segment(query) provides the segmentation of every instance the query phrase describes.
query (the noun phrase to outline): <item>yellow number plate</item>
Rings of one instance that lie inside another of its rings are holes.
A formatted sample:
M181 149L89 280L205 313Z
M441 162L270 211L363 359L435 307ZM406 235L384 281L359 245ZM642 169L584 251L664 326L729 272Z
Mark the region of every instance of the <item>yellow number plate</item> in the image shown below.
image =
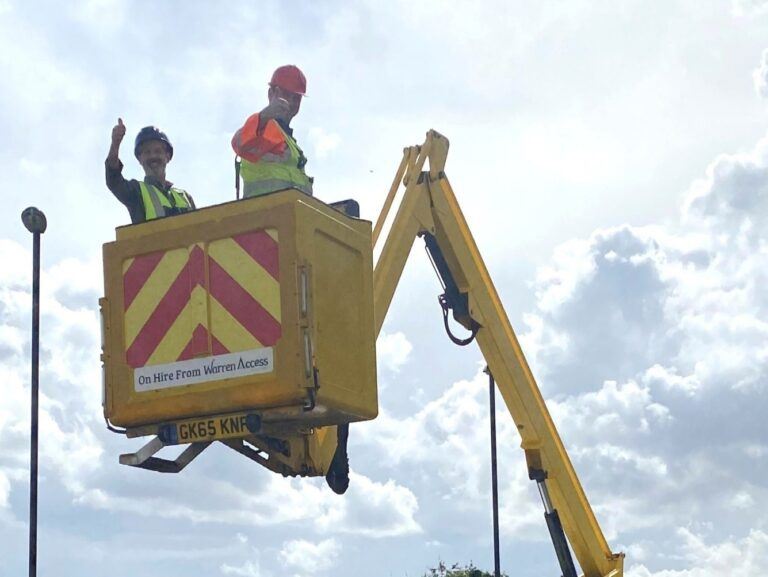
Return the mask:
M237 414L221 415L203 418L181 421L161 426L159 434L166 444L181 444L212 441L220 439L233 438L241 438L258 432L260 425L260 418L254 414L243 413Z

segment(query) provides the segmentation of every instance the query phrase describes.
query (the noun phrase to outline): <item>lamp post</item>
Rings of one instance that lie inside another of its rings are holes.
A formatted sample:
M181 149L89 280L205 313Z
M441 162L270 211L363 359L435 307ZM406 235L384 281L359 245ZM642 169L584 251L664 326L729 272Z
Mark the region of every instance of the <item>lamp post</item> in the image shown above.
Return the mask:
M496 432L495 392L496 393L495 381L489 367L486 367L484 372L489 375L489 401L490 423L491 455L492 506L493 520L494 569L494 577L500 577L500 556L499 533L499 514L498 491L497 451Z
M29 533L29 577L36 577L37 561L37 522L38 456L38 420L39 376L39 295L40 273L40 237L47 227L47 222L44 213L35 207L29 207L22 212L21 218L24 225L33 235L33 288L31 374L31 433L30 456L30 498Z

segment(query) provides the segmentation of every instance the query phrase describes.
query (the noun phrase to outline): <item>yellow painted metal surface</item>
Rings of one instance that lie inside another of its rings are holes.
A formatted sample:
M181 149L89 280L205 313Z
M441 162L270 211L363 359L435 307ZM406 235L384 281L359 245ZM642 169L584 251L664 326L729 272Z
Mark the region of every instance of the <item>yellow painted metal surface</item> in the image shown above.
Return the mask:
M105 296L101 303L104 329L105 415L114 425L132 428L236 412L256 412L272 423L284 421L284 431L374 418L378 412L373 319L371 223L351 218L313 198L292 190L211 207L186 214L117 229L117 241L104 245ZM211 438L221 438L220 430Z

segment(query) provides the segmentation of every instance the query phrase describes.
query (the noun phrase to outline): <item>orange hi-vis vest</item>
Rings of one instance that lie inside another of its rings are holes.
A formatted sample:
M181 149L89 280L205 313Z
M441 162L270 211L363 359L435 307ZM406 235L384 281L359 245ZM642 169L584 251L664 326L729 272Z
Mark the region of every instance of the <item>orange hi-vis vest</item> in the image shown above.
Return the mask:
M248 119L242 129L235 134L232 141L233 148L241 157L240 173L244 184L244 197L257 196L285 189L294 188L312 196L312 179L305 174L304 167L307 159L293 137L283 130L279 123L271 119L266 124L262 134L257 135L258 113Z

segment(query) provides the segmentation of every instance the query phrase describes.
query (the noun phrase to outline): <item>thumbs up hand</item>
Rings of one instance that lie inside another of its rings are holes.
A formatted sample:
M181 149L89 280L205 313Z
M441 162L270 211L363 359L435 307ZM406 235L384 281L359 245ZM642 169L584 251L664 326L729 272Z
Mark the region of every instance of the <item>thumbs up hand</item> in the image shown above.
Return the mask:
M118 123L113 127L112 132L112 143L119 145L123 139L126 132L126 128L121 118L118 118Z

